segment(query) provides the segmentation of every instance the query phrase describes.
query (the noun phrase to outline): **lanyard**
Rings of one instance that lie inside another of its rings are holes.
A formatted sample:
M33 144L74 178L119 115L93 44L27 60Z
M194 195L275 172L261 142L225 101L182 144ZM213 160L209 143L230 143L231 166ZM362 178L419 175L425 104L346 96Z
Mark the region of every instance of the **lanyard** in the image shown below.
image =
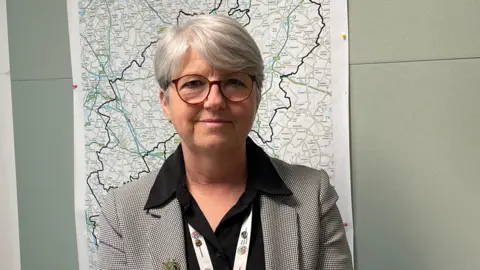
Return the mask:
M241 227L239 238L237 244L233 270L246 270L247 260L249 251L249 247L251 236L252 219L253 211L253 207L252 205L250 213L243 223ZM192 238L192 242L196 255L199 266L201 270L213 270L213 266L204 237L189 224L190 235Z

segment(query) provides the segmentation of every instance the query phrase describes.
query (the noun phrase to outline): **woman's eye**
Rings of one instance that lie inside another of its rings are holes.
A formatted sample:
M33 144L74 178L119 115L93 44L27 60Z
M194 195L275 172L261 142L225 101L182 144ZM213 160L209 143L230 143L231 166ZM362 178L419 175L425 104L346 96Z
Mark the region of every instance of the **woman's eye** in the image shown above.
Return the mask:
M192 88L199 87L204 85L204 82L199 80L194 80L192 81L187 82L181 87L185 87Z
M241 80L235 79L228 79L226 83L230 85L240 86L244 86L244 84Z

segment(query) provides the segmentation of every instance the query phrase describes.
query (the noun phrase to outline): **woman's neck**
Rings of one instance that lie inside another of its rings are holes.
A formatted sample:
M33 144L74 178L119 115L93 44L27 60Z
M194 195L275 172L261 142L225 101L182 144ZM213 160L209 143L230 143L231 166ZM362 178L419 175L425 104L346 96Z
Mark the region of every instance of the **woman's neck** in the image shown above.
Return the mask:
M215 186L231 185L235 186L239 184L245 184L246 180L247 167L246 162L246 148L245 145L233 150L222 152L214 152L192 151L185 147L183 150L187 180L187 184L190 184L198 186L206 186L210 187Z

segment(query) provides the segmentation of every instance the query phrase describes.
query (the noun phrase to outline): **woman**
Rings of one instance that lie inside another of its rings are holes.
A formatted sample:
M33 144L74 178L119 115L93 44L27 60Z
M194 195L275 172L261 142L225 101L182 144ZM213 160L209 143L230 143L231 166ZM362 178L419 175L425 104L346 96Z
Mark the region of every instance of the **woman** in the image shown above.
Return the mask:
M297 165L291 165L270 157L248 137L260 102L264 67L261 54L253 39L241 25L234 20L223 16L197 16L181 27L174 27L159 41L155 59L155 75L161 89L160 98L163 110L181 138L181 143L173 154L166 160L161 169L153 172L139 180L110 192L103 203L103 213L99 222L98 269L260 269L286 270L299 269L352 269L351 257L340 215L336 205L337 196L325 172Z

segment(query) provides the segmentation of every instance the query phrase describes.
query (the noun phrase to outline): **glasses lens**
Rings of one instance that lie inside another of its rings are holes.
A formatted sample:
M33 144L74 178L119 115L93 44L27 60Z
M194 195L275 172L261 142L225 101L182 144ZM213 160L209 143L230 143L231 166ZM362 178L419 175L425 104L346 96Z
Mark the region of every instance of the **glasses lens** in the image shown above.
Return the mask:
M225 97L231 101L241 101L247 98L252 90L253 86L253 81L251 77L247 74L242 72L234 73L228 75L222 79L221 86L222 91Z
M187 75L187 76L180 78L177 84L177 90L180 96L185 102L190 103L195 103L202 102L205 98L208 93L209 87L209 82L205 77L197 75Z

